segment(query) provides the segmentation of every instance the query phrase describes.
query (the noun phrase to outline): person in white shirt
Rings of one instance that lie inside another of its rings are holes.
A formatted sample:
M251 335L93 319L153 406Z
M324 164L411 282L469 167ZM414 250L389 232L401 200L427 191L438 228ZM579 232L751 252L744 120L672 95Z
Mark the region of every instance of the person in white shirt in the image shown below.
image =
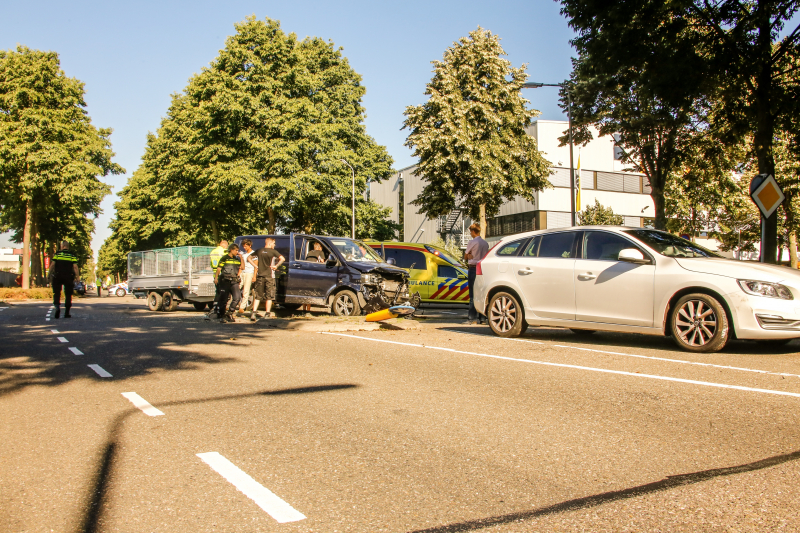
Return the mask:
M487 254L489 250L488 244L484 239L480 237L480 225L474 222L469 228L472 239L468 244L464 256L468 263L468 277L469 303L468 320L464 323L472 325L482 321L480 316L474 306L473 295L473 290L476 274L476 266Z
M249 238L242 241L243 250L240 254L242 263L242 267L240 271L240 275L242 292L242 298L238 314L240 315L244 314L249 297L253 278L255 274L255 261L250 260L253 253L252 246L252 242Z

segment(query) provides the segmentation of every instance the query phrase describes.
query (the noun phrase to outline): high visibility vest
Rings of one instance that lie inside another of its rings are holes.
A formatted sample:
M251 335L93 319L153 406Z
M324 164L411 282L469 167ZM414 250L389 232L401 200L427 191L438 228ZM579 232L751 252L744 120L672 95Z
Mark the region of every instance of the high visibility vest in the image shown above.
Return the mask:
M212 269L216 269L218 265L219 260L227 253L226 249L220 246L216 247L210 254L210 258L211 264Z

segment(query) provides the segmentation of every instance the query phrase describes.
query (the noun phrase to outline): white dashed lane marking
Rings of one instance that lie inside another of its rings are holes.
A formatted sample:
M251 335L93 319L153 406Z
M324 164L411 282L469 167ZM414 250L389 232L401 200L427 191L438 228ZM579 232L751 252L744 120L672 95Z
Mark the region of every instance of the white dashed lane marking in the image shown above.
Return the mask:
M800 393L772 390L733 385L654 375L583 366L515 358L474 352L470 352L441 347L370 338L338 333L326 332L319 332L324 335L333 335L369 341L424 348L509 361L555 367L629 376L633 377L675 382L690 384L709 387L729 389L800 398Z
M787 373L772 372L764 370L747 368L684 360L617 352L588 348L556 344L551 344L543 342L516 338L506 338L474 333L470 333L446 328L447 331L454 333L483 337L501 341L506 341L519 342L543 345L547 345L559 348L572 349L582 351L612 355L653 360L674 363L710 367L731 370L757 373L769 375L778 375L786 377L800 377L800 375Z
M88 367L92 369L94 371L101 377L106 378L113 377L111 374L97 364L89 364Z
M54 334L59 334L59 331L54 329L50 331Z
M122 396L128 399L133 405L141 410L149 416L160 416L165 414L154 407L135 392L127 392L122 394Z
M57 341L58 340L62 343L66 343L69 341L64 337L57 337Z
M307 518L304 515L262 485L223 456L217 452L198 453L197 456L249 498L278 522L283 523L298 521Z
M69 350L75 355L84 355L78 348L74 347L69 347Z

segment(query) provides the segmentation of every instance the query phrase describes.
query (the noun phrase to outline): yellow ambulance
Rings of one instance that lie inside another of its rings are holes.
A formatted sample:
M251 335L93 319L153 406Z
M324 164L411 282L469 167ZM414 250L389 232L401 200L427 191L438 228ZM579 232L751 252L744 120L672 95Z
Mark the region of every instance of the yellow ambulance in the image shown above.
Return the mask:
M454 258L444 249L425 244L396 242L376 242L372 241L367 243L386 260L393 259L396 266L408 269L410 274L409 289L410 294L418 293L423 303L468 303L469 299L467 280L467 270L461 262Z

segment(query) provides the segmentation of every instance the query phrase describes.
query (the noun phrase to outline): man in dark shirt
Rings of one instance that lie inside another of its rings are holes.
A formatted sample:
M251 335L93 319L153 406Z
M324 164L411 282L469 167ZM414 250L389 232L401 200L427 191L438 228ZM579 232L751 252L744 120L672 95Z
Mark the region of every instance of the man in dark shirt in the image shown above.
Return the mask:
M54 319L60 318L60 303L62 288L65 296L65 318L71 318L70 311L72 300L74 281L79 275L77 261L77 257L69 251L69 242L63 240L60 245L60 251L52 258L50 271L48 275L50 279L53 292L53 304L55 308Z
M317 242L313 242L313 250L309 251L306 257L306 261L312 261L320 263L324 262L325 260L323 249L321 243Z
M218 310L219 322L236 322L233 313L238 307L241 299L241 292L239 286L239 274L242 265L241 260L238 254L240 248L235 244L231 244L228 248L228 253L219 259L215 273L215 282L219 289ZM226 309L229 295L233 297L229 310L226 314Z
M266 311L265 317L271 317L271 305L276 296L276 271L285 260L283 256L275 250L275 240L272 238L267 238L264 247L257 250L251 257L255 258L258 264L258 268L255 286L255 297L251 314L250 321L255 321L258 316L258 309L260 301L265 301Z

